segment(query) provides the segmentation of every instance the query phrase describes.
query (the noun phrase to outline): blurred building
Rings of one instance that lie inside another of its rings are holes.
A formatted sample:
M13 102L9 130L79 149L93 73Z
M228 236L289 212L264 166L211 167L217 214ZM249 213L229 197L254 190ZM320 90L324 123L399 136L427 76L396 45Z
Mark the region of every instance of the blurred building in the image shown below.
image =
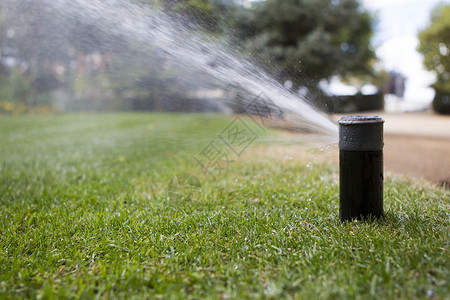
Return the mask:
M385 88L385 94L395 95L395 96L399 98L403 98L404 96L405 91L406 81L407 78L399 72L394 71L390 71L389 74L389 80Z

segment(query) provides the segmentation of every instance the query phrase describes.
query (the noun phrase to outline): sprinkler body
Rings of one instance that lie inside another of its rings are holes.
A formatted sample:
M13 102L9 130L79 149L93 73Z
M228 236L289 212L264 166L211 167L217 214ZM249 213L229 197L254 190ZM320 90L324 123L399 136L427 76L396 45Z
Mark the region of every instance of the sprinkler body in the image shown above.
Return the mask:
M351 116L342 118L339 122L340 177L340 204L339 213L341 221L359 219L359 220L371 217L380 218L383 214L383 126L384 120L377 116Z

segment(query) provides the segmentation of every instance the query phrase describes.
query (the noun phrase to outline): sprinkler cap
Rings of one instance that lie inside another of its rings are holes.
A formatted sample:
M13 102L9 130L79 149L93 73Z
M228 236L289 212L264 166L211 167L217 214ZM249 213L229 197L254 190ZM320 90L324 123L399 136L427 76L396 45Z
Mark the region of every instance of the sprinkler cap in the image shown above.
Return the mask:
M384 120L378 116L348 116L340 118L339 123L339 150L356 151L378 151L383 149L383 126Z

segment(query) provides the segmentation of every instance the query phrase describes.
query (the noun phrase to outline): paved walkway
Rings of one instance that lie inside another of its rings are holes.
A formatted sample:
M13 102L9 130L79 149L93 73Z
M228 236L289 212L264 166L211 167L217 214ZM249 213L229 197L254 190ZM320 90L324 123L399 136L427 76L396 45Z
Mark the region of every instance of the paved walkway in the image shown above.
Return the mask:
M450 115L439 115L429 112L422 112L418 113L391 114L383 113L379 114L385 121L385 133L390 134L403 135L419 137L426 137L428 138L433 137L443 139L450 139Z

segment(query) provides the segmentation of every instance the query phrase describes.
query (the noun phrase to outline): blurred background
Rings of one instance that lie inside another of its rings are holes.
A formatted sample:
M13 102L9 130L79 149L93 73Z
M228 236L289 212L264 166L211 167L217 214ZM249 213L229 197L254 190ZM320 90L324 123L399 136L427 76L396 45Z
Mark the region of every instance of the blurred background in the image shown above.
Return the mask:
M242 78L263 69L262 82L276 82L284 90L315 107L335 123L342 114L375 113L386 119L386 170L409 174L449 185L450 181L450 74L450 6L449 1L427 0L272 0L261 1L239 0L131 0L127 1L3 0L0 4L0 115L51 114L82 112L143 111L244 113L245 98L254 99L258 94L249 95L245 85L227 82L228 60L243 69L235 70L234 76L242 70ZM178 49L170 55L171 46ZM211 75L222 72L218 79Z
M148 11L161 10L199 34L213 38L256 63L293 93L308 97L311 102L326 113L346 113L377 110L398 111L429 110L431 102L436 112L449 113L449 78L450 8L448 2L433 0L358 1L354 0L287 1L277 0L258 1L238 0L140 0L132 1ZM158 49L147 49L144 53L124 37L99 27L93 16L73 15L64 10L64 0L56 7L45 0L4 0L0 5L0 112L13 114L82 111L110 111L133 110L170 111L197 111L212 110L229 112L223 105L211 104L211 99L235 97L229 88L196 73L194 81L167 56Z

